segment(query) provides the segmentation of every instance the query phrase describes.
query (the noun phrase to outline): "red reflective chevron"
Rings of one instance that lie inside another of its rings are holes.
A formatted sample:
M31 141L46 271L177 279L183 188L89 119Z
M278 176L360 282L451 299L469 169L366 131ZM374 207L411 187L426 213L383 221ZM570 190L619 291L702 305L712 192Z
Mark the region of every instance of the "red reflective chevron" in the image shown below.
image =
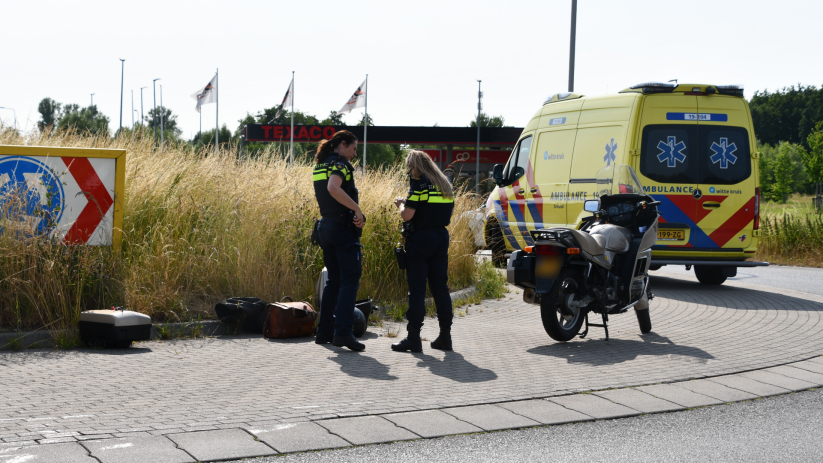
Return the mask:
M753 197L709 236L717 245L721 247L734 237L748 225L754 218L754 210L755 198Z
M88 158L78 158L62 157L63 161L78 184L82 194L84 194L88 202L64 238L64 242L68 244L83 244L87 242L113 204L112 198L95 171Z

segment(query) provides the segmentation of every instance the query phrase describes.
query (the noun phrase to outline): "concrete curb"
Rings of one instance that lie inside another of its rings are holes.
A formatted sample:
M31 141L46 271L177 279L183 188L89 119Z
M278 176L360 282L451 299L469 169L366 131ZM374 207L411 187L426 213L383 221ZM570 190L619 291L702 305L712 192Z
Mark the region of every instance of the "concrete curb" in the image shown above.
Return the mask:
M207 337L227 335L234 335L230 326L224 324L217 320L198 321L177 323L157 323L152 325L151 340L157 340L194 337ZM0 333L0 350L15 348L23 349L32 348L51 348L56 346L55 337L63 333L63 330L52 330L48 331L14 332ZM451 293L452 302L467 298L477 294L477 289L474 285ZM385 317L385 312L381 306L380 315ZM426 302L431 303L430 297ZM20 343L15 347L14 343Z
M177 459L196 454L198 461L221 461L245 457L266 456L443 437L460 434L520 429L682 411L692 408L747 401L819 388L823 386L823 357L817 357L780 366L701 379L562 395L541 398L456 407L324 419L272 426L270 430L238 426L221 429L147 436L145 432L121 433L116 439L107 434L74 435L55 439L39 439L7 444L4 454L9 457L69 452L73 451L94 457L100 450L108 449L107 456L113 457L112 449L118 449L118 461L145 461L146 452L176 454Z

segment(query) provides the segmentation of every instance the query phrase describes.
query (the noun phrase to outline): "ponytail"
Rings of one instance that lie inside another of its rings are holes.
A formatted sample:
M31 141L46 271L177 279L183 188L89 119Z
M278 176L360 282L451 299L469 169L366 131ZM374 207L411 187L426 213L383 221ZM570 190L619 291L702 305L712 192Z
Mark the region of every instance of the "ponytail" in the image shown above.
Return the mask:
M356 136L347 130L342 130L337 132L328 140L322 140L319 144L315 156L315 164L320 164L339 146L341 142L345 142L348 145L353 143L358 140Z

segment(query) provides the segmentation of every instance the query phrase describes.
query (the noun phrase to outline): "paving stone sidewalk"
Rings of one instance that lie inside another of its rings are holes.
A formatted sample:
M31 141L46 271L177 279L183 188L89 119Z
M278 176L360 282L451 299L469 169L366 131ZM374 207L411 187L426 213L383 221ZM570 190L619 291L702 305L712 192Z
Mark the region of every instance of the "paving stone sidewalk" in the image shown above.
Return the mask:
M425 348L423 354L397 354L388 348L401 324L371 330L364 353L313 344L312 340L270 341L255 337L189 340L143 343L126 351L97 350L1 352L0 362L0 461L209 461L326 448L660 412L766 396L823 385L823 325L820 320L823 298L787 291L779 293L737 283L709 289L687 279L654 277L653 286L658 296L652 303L653 333L640 336L633 313L611 317L610 341L604 341L602 330L593 327L588 338L563 344L553 342L543 331L537 307L521 303L519 294L468 308L468 314L454 321L455 352L445 353ZM431 340L436 334L436 322L428 321L423 335Z

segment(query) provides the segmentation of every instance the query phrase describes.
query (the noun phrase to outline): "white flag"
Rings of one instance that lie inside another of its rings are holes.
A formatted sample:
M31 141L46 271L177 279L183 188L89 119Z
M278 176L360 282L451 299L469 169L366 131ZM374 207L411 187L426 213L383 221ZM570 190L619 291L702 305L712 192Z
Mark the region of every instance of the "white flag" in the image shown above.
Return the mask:
M279 118L283 112L285 106L293 104L293 88L294 80L293 78L281 104L280 108L276 114L274 118Z
M356 108L365 106L365 99L367 88L366 90L367 81L364 81L357 89L351 97L339 112L340 113L347 113Z
M204 87L194 94L190 95L197 101L196 110L199 114L200 110L201 112L200 107L205 104L216 103L217 75Z

